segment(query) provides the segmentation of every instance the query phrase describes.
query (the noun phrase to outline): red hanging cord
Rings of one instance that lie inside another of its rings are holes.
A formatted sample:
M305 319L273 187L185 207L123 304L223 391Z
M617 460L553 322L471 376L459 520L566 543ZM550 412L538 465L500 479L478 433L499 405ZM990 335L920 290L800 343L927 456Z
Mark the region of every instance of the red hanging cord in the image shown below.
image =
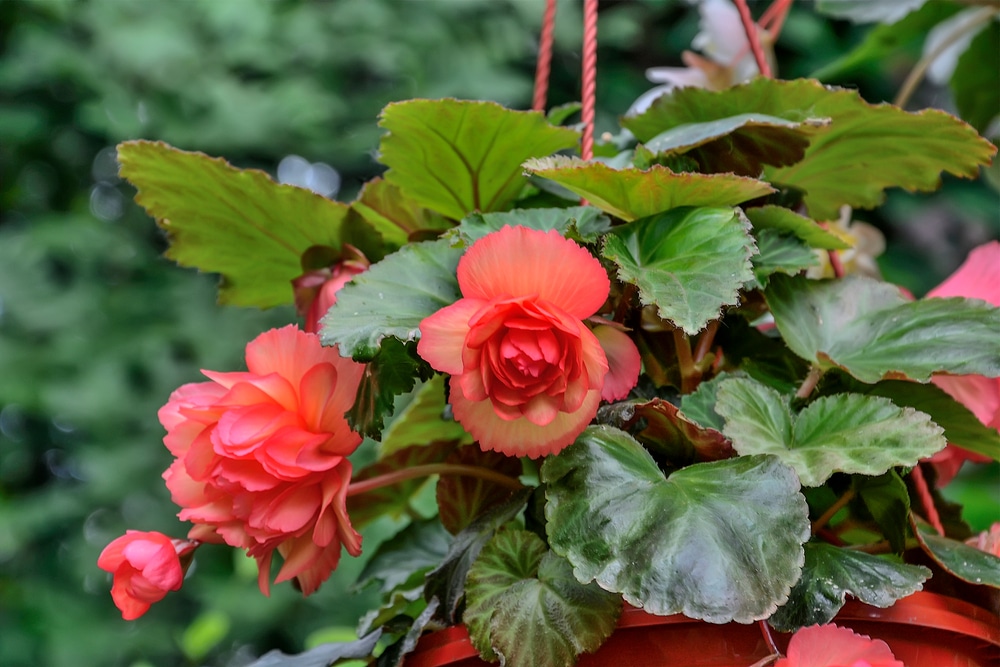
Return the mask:
M593 156L594 121L595 115L596 92L597 46L597 32L598 0L584 0L583 56L582 61L582 87L581 91L582 101L581 119L583 124L583 131L581 143L581 157L585 160L590 160Z
M763 51L758 34L757 27L754 23L748 6L745 0L735 0L746 35L761 75L767 78L772 78L771 70Z
M556 0L546 0L546 7L540 36L538 58L536 68L535 82L532 109L541 112L545 111L551 66L551 62L553 43L553 38L556 10Z

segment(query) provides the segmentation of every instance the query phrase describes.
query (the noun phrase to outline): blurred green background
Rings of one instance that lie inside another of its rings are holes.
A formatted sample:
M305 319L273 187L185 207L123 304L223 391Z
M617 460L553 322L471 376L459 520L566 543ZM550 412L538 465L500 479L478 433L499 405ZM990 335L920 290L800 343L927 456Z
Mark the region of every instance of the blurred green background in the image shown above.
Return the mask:
M95 564L104 545L129 528L186 534L159 476L171 461L154 414L175 387L199 379L198 368L239 369L244 345L258 333L295 317L290 308L264 312L216 307L214 277L178 268L160 257L165 240L117 176L114 147L120 140L149 137L276 173L280 161L290 154L327 165L339 175L338 199L351 200L363 181L377 174L378 111L393 99L448 96L494 100L515 108L529 107L543 0L170 0L0 0L0 399L0 666L243 665L270 647L293 652L330 637L347 638L372 598L347 592L363 561L346 558L333 578L308 600L281 584L265 600L257 590L254 564L232 550L211 546L200 550L187 584L134 623L124 622L110 600L110 579ZM1000 201L984 183L948 180L941 192L918 197L894 191L883 209L858 214L889 236L891 251L881 260L884 275L921 295L955 268L971 246L1000 235ZM644 77L646 67L677 64L698 28L697 13L681 0L624 0L601 4L598 131L616 129L616 118L649 84ZM794 8L777 47L780 74L786 78L808 75L856 44L869 29L818 17L805 1ZM578 99L580 3L561 1L549 106ZM917 42L829 82L856 85L871 102L889 100L920 52ZM998 517L997 467L982 467L950 492L971 503L966 517L980 529ZM924 85L910 106L951 106L947 90ZM368 551L391 527L377 524L366 535Z

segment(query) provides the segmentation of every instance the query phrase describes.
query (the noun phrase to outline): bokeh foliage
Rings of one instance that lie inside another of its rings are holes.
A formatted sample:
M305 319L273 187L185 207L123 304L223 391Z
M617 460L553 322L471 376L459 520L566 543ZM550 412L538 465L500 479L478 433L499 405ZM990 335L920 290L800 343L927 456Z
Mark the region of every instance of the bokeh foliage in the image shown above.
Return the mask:
M188 584L135 623L122 622L108 595L109 579L95 566L99 550L127 527L181 536L186 532L158 476L170 462L154 413L175 387L199 379L198 368L232 370L241 367L243 345L262 330L291 320L291 309L262 311L216 306L214 277L179 269L161 257L165 240L119 179L112 146L125 139L158 139L273 172L279 160L290 152L331 165L343 176L341 199L350 199L379 168L371 157L381 132L375 118L387 103L412 97L486 99L519 109L529 105L542 0L273 0L134 2L119 0L3 0L0 8L0 262L0 665L238 665L273 647L296 652L314 642L349 633L375 595L347 593L364 561L345 559L335 576L307 601L285 584L264 600L256 588L254 566L229 548L202 548ZM887 277L921 294L954 268L970 246L1000 234L996 194L979 183L946 182L942 192L920 198L893 191L882 210L863 214L899 242L882 265ZM615 116L645 89L644 68L675 63L697 30L697 15L679 0L608 2L601 7L598 130L612 127ZM777 46L783 77L803 76L829 64L870 30L824 19L796 6ZM828 82L857 85L868 102L888 100L920 49L912 40L876 58L834 72ZM578 98L580 3L560 1L550 105ZM378 522L366 529L366 553L389 531ZM981 492L970 519L985 523L992 515L977 509L997 500ZM928 88L916 105L947 102L947 92Z

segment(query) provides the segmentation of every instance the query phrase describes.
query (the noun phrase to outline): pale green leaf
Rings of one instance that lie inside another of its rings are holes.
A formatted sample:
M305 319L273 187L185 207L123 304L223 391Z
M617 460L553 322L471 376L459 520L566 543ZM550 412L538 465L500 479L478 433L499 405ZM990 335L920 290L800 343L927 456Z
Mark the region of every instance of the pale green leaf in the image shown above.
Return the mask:
M602 163L589 163L575 158L557 157L526 161L524 169L561 185L608 213L628 221L649 216L682 206L721 207L734 205L769 194L774 191L768 184L754 179L727 174L675 173L664 167L654 166L647 170L632 168L616 170Z
M824 368L838 366L864 382L873 383L889 376L925 381L935 372L1000 377L1000 310L982 301L957 298L908 301L894 285L855 275L837 280L815 281L799 277L774 275L766 291L766 297L778 329L789 347L801 357Z
M803 561L802 543L809 537L808 510L793 471L771 456L750 456L688 466L665 478L648 452L626 433L606 426L589 427L574 443L555 456L547 458L540 471L546 494L547 532L552 549L572 562L577 580L588 582L594 579L605 590L622 593L626 601L659 616L676 613L717 623L734 620L745 623L768 617L785 599L800 574Z
M680 208L647 218L616 228L605 237L603 255L617 266L619 279L638 286L642 304L656 304L660 317L669 320L690 334L698 333L710 320L718 318L723 307L738 303L738 293L742 285L753 278L750 259L756 248L749 232L749 224L739 211L731 208Z
M889 607L897 600L922 589L922 583L931 576L931 571L925 567L905 564L892 559L836 547L830 544L812 542L805 544L805 564L801 579L792 590L789 600L768 620L771 625L782 632L789 632L808 625L831 623L849 595L869 605L881 608Z
M771 230L793 234L811 247L830 250L834 249L845 250L851 246L835 234L825 229L813 220L800 215L786 208L772 205L767 206L746 208L745 213L752 224L755 230Z
M380 161L390 168L385 175L387 181L399 187L407 197L430 209L457 220L474 211L484 212L502 210L514 200L526 182L520 165L528 158L547 156L559 150L574 147L580 136L575 130L550 125L541 113L508 110L494 102L443 100L412 100L390 104L382 111L380 124L387 132L380 144Z
M819 264L819 259L811 248L795 236L770 229L763 229L754 233L758 252L752 259L754 276L759 284L766 287L770 276L775 273L782 273L794 275L808 268Z
M735 378L723 382L718 389L718 401L714 409L727 421L723 433L733 441L733 446L741 455L772 454L795 470L804 486L819 486L835 472L879 475L896 466L910 466L942 449L946 444L942 429L931 421L928 415L909 408L900 408L886 398L856 394L838 394L817 399L796 415L792 414L788 399L769 387L751 379Z
M364 223L347 226L348 206L295 186L278 184L262 171L237 169L221 159L179 150L160 142L128 141L117 146L121 175L137 188L136 199L166 232L171 245L165 255L181 265L221 275L219 300L225 304L266 308L294 302L291 281L305 272L300 259L309 249L321 246L337 257L344 243L351 243L374 259L381 255L381 245L375 233Z

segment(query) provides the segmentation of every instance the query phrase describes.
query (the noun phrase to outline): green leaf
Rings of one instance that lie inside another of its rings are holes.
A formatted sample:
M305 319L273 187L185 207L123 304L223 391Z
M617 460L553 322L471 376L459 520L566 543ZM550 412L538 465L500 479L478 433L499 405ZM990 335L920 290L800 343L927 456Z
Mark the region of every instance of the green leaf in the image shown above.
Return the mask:
M700 383L695 391L681 396L680 411L690 419L703 426L721 433L726 422L715 410L717 399L718 388L725 379L733 377L730 373L723 372L711 380Z
M137 188L136 199L166 232L171 245L165 255L183 266L221 274L219 300L223 304L266 308L294 302L291 281L302 274L301 256L314 246L330 247L334 255L339 254L343 243L351 243L373 257L380 254L380 243L368 225L346 225L349 207L298 187L278 184L262 171L236 169L220 158L178 150L161 142L129 141L117 146L121 175Z
M376 630L353 642L323 644L301 654L290 655L276 649L270 651L246 667L326 667L340 660L355 658L369 658L382 634L381 630Z
M354 585L355 590L360 590L372 584L376 584L380 593L387 593L410 580L415 573L425 572L439 565L445 557L451 544L452 538L435 516L434 518L414 521L391 538L381 543L367 562Z
M764 165L783 166L793 164L801 160L812 137L829 127L829 119L808 119L801 121L792 121L769 115L746 113L707 122L689 122L662 132L645 143L645 149L655 156L685 155L695 160L702 172L709 173L734 173L742 176L757 177L762 173ZM627 127L629 120L627 116L623 122Z
M606 236L602 254L617 266L620 280L638 285L641 303L656 305L660 316L693 335L702 329L711 320L718 318L723 307L736 304L740 287L752 278L750 258L756 249L746 220L737 210L729 208L680 208L647 218L616 228Z
M790 348L801 357L824 368L840 367L863 382L874 383L890 375L925 381L935 372L941 371L956 374L976 374L992 377L1000 376L1000 310L984 302L959 298L908 301L895 286L857 275L836 280L814 281L803 278L774 275L765 295L779 331Z
M971 411L934 384L921 384L903 381L884 381L874 385L868 386L858 383L860 392L887 397L898 405L911 407L927 414L944 429L944 436L948 442L963 448L989 457L995 460L1000 460L1000 432L983 424Z
M500 659L503 664L545 667L573 667L579 654L596 650L614 630L621 610L621 598L603 590L595 584L581 584L574 577L569 563L549 550L541 539L533 533L514 529L504 529L497 533L484 548L469 571L467 583L467 607L464 617L473 644L486 660Z
M811 542L805 545L805 563L801 579L792 590L789 600L769 619L769 624L779 631L790 632L805 626L830 623L843 606L848 594L867 604L881 608L889 607L897 600L922 589L922 583L932 575L926 567L905 564L892 560L823 543Z
M968 48L959 58L950 82L957 108L961 117L982 133L986 132L989 125L1000 112L1000 80L996 67L984 66L984 63L995 62L996 54L1000 52L1000 24L993 19L971 42Z
M924 552L947 571L966 582L1000 588L1000 559L996 556L961 542L940 535L928 524L911 519L915 534Z
M441 604L436 617L450 626L458 621L457 612L465 594L466 578L470 568L484 546L501 526L510 521L523 510L532 492L529 487L515 494L505 502L495 505L482 514L467 527L456 535L445 559L436 569L427 574L424 597L429 601L435 598L440 600Z
M358 361L372 361L386 336L402 341L415 341L419 336L420 322L440 309L457 301L461 296L456 275L458 261L465 250L451 247L447 239L408 245L372 266L339 291L336 303L322 320L321 337L324 345L339 345L342 354L351 356Z
M403 635L395 642L386 647L378 657L375 667L403 667L406 655L414 650L419 639L432 623L438 610L440 602L437 598L433 598L428 601L426 608L414 619Z
M825 229L813 220L800 215L786 208L772 205L744 209L745 213L752 224L755 230L770 230L789 233L793 234L811 247L830 250L835 249L844 250L850 248L849 244L835 234Z
M709 461L730 458L735 455L730 442L719 430L702 426L686 416L674 404L659 398L654 398L646 402L634 401L617 403L602 407L598 413L598 423L607 424L631 433L637 440L650 448L655 455L679 466L686 465L696 461Z
M628 434L606 426L589 427L576 442L543 463L541 477L546 486L547 531L552 549L572 562L578 581L596 581L605 590L622 593L627 602L658 615L678 613L715 623L748 622L768 617L785 599L800 574L803 560L802 544L809 536L808 510L793 471L771 456L750 456L688 466L665 478L648 452Z
M488 508L508 499L514 493L510 487L477 477L466 475L456 475L442 474L438 482L436 492L440 521L449 533L456 534L463 530ZM467 465L485 468L508 476L516 482L523 469L519 459L491 451L484 451L476 446L463 446L458 448L449 455L444 463Z
M453 442L459 444L468 444L472 442L472 437L457 421L444 417L448 407L445 398L445 377L441 375L434 375L417 390L412 400L394 418L383 434L380 450L383 456L410 446L430 444L434 442Z
M565 187L604 211L627 221L636 220L682 206L716 207L731 206L769 194L775 190L759 180L726 174L675 173L662 166L654 166L645 171L633 168L616 170L602 163L587 163L577 158L556 157L527 161L523 167L529 171Z
M913 114L887 104L871 105L861 99L857 91L827 87L814 80L783 81L759 77L750 82L716 92L694 87L681 88L659 98L644 114L624 121L641 142L684 123L712 121L740 114L765 114L795 121L817 118L831 118L831 128L813 138L802 160L789 166L766 169L767 181L803 190L810 217L827 220L835 219L842 204L867 209L881 204L887 187L900 187L910 191L929 191L939 187L941 171L967 178L978 178L980 165L988 164L997 149L966 124L943 111L928 109Z
M796 415L792 415L788 399L769 387L750 379L733 378L720 385L715 410L727 420L723 433L733 441L733 446L741 455L760 454L774 455L795 470L804 486L819 486L835 472L880 475L893 466L910 465L942 449L946 443L942 435L942 429L931 421L928 415L909 408L900 408L886 398L856 394L840 394L819 398Z
M385 175L387 181L399 187L407 197L430 209L457 220L474 211L484 212L502 210L515 199L526 181L520 165L528 158L545 156L577 145L580 136L575 130L551 126L540 113L508 110L495 103L446 99L442 100L413 100L389 104L381 114L380 126L387 131L380 144L380 161L390 168Z
M876 522L895 553L902 553L905 547L907 519L910 509L910 499L906 484L895 470L891 470L877 477L854 476L853 481L856 492Z
M895 23L911 12L918 10L928 0L893 0L889 2L873 2L869 0L817 0L816 11L841 19L847 19L856 23L869 23L873 22L888 23Z
M403 481L364 493L348 497L347 505L352 524L357 528L382 516L400 517L406 514L411 499L427 482L429 478L417 478ZM368 466L355 473L352 482L357 482L420 465L442 462L456 445L452 443L435 443L430 445L409 447L395 452Z
M396 247L406 244L412 234L422 231L447 229L451 226L449 222L425 209L406 197L398 187L380 178L376 178L364 184L356 200L350 206L352 213L357 215L379 232L386 243Z
M451 238L459 238L467 246L490 233L497 231L506 226L520 226L541 231L555 230L565 236L574 234L586 242L593 242L602 234L610 229L610 221L597 207L579 207L562 208L519 209L498 213L473 213L462 220L458 227L447 235Z
M392 337L383 341L380 350L370 362L366 364L357 393L355 402L346 414L347 420L352 429L367 437L379 439L385 418L393 411L396 396L412 391L417 379L429 379L434 371L416 354L416 342L404 343Z
M819 260L811 248L794 236L771 229L763 229L754 233L758 254L752 258L754 276L759 284L766 287L770 276L775 273L782 273L795 275L811 266L819 266Z

